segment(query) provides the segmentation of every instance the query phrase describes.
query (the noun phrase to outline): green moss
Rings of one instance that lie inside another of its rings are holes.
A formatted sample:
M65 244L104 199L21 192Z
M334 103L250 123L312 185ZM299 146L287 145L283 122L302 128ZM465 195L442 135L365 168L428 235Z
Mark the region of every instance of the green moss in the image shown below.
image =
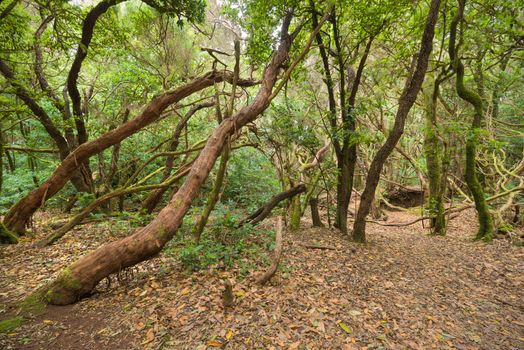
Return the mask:
M66 266L58 278L60 284L65 287L69 289L76 289L80 288L81 284L80 283L74 276L70 268Z
M182 207L183 201L183 200L179 198L175 200L170 203L170 206L173 208L177 209Z
M486 202L484 190L478 179L476 171L476 159L478 136L482 131L481 125L484 117L484 106L481 98L477 93L472 90L467 88L464 83L464 65L458 60L455 70L457 75L456 80L456 89L459 97L468 102L474 107L474 115L469 134L466 141L466 167L465 176L468 187L473 196L479 224L479 229L475 238L477 240L481 240L489 242L493 239L493 221Z
M0 321L0 333L7 333L12 331L22 325L25 320L22 316L18 316L11 319Z
M41 313L45 309L46 305L45 301L42 295L42 290L38 290L33 293L27 297L21 302L18 304L21 310L22 314L27 314L31 313L33 314L37 314Z
M59 302L66 297L60 293L61 290L70 291L73 293L81 288L81 283L74 276L70 268L66 266L56 280L52 284L45 287L45 299L47 303L55 304Z
M499 224L497 230L498 232L507 233L512 232L514 231L514 227L510 224L506 222L503 222Z
M0 223L0 243L3 244L17 244L18 242L18 236L14 233L7 229L7 228L1 221Z
M301 207L300 196L296 195L292 200L291 214L290 225L290 229L294 231L298 230L300 225L301 211Z

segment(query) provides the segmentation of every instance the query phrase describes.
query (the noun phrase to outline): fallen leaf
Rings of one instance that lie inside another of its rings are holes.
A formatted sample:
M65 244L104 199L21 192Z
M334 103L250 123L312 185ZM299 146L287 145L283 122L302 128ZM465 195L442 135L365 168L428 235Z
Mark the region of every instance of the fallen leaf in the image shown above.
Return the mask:
M339 322L338 324L341 329L348 334L351 334L351 330L348 325L343 322Z
M353 344L345 344L343 348L343 350L358 350L358 348Z
M290 345L288 348L288 350L294 350L298 349L299 345L300 347L301 341L296 341L298 342L295 342L291 344Z
M481 341L481 337L479 335L473 334L469 334L468 337L471 341L473 341L477 343L480 343Z
M220 347L224 344L223 343L217 340L209 340L207 343L208 346L215 347Z
M317 327L317 328L319 331L320 332L324 333L325 331L325 326L323 322L321 321L319 321Z
M149 343L153 341L155 337L154 333L154 329L152 328L150 328L147 332L145 336L145 339L142 345Z
M362 314L362 312L358 310L354 309L352 310L350 310L349 313L351 316L358 316Z

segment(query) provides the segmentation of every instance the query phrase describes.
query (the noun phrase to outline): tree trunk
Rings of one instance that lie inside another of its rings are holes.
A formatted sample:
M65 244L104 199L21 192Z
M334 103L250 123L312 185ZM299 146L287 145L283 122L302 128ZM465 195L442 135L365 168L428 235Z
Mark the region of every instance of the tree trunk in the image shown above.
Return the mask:
M311 213L313 225L313 227L324 227L319 214L318 203L318 198L312 198L309 200L309 204L311 209Z
M476 170L476 151L478 140L478 135L482 129L482 121L484 114L483 102L479 95L465 86L464 81L464 67L458 55L457 48L455 44L458 23L463 20L463 15L465 4L465 0L458 0L459 8L457 14L453 20L450 27L450 32L449 51L452 62L452 66L456 74L456 90L460 98L469 103L474 107L474 115L469 134L466 140L466 155L465 178L469 189L473 196L479 224L479 229L475 238L487 241L491 241L493 237L493 222L485 197L484 190L478 178Z
M369 172L366 178L366 185L361 197L359 208L356 216L353 228L353 239L357 242L366 242L365 234L366 220L371 207L384 163L395 147L403 132L406 118L415 101L424 79L427 68L430 55L433 45L433 40L440 4L440 0L432 0L426 22L420 48L417 59L415 71L408 79L399 101L399 105L395 119L394 125L383 146L379 149L370 166Z
M159 119L163 112L167 107L196 92L225 80L231 81L232 77L231 71L212 71L176 89L155 97L139 116L102 135L98 139L82 144L67 156L44 183L24 197L10 209L4 219L5 227L14 232L23 233L32 215L47 200L55 195L75 173L79 166L93 155L97 154L105 149L118 143L137 132L146 126ZM251 86L257 83L251 80L240 80L238 85Z
M430 231L432 235L445 235L446 231L446 221L444 203L444 198L446 181L442 181L445 176L443 164L444 160L443 146L439 140L437 122L437 100L439 85L439 76L434 82L432 87L426 97L425 115L426 119L424 146L424 152L426 159L429 184L429 195L427 201L427 205L430 218Z
M241 109L232 117L224 120L215 130L192 167L187 179L165 208L161 210L157 217L146 226L138 230L133 234L121 240L109 243L83 257L66 269L53 281L36 291L33 298L41 298L48 303L62 305L73 303L82 297L88 295L100 280L114 273L145 260L159 253L165 244L175 235L200 188L209 174L225 143L228 138L248 123L254 121L268 106L289 76L291 71L298 61L304 57L311 44L311 38L297 60L293 61L284 75L284 81L273 91L280 69L288 58L288 53L292 42L298 33L300 27L291 35L287 34L291 19L291 13L283 19L281 42L271 61L264 70L261 88L252 102ZM321 24L327 19L327 13L323 18ZM319 26L312 35L321 30Z
M215 206L218 201L221 189L224 181L227 168L227 164L229 159L230 150L230 146L226 144L222 153L219 166L213 187L213 188L209 195L207 200L206 205L202 213L198 218L192 230L192 235L196 243L198 243L209 217Z
M300 195L296 195L291 199L290 214L290 226L289 226L291 231L295 231L299 229L300 225L301 214L302 214L301 208L301 204Z

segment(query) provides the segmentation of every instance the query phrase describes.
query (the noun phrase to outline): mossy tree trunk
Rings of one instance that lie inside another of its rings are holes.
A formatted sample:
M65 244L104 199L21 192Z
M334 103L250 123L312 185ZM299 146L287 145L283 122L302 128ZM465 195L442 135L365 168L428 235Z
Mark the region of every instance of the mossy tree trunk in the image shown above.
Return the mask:
M0 244L14 244L18 243L18 236L14 233L8 230L4 224L0 222Z
M425 117L426 121L424 137L424 152L426 160L429 186L429 195L427 199L427 206L430 218L430 231L432 235L445 235L446 231L446 221L444 203L444 199L446 184L444 170L444 152L443 145L438 136L437 103L439 85L440 83L438 76L427 90L430 92L425 94Z
M300 220L302 212L301 209L301 205L300 194L295 195L291 200L290 215L290 224L289 226L291 231L296 231L299 229L300 225Z
M474 114L469 133L466 140L466 148L465 177L467 185L473 197L475 204L479 226L475 239L481 239L487 241L491 241L493 237L493 221L486 201L483 187L478 179L476 167L476 157L479 133L482 131L482 122L484 115L484 108L482 99L476 92L466 87L464 82L465 68L459 56L458 51L460 44L456 46L457 31L459 24L463 23L463 19L465 4L465 0L458 0L458 11L451 24L450 29L449 53L453 68L456 74L456 89L459 97L473 106L474 110Z

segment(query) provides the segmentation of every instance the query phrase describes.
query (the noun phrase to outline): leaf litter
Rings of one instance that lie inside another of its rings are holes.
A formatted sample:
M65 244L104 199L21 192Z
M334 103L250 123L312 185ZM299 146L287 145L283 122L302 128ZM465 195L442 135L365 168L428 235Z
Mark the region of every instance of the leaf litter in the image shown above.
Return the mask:
M468 210L451 223L447 237L429 237L421 225L390 227L368 224L368 245L355 244L335 231L323 228L309 228L310 222L304 218L300 232L284 234L284 258L279 271L265 287L254 285L254 275L264 267L254 265L247 278L242 278L238 265L228 270L215 266L190 274L172 257L161 255L99 284L94 295L72 306L47 308L43 314L32 318L10 333L0 335L0 344L6 349L261 349L524 349L524 250L499 239L488 245L470 240L475 231L475 215ZM37 226L46 219L44 212L37 217L36 235L15 246L1 247L0 320L12 315L13 305L39 285L49 280L75 259L105 242L123 237L127 232L116 233L97 223L83 226L52 247L34 248L32 244L46 233L43 225ZM224 309L221 298L224 279L232 280L235 306ZM401 222L413 219L413 213L390 212L390 221ZM309 249L308 246L328 246L335 249Z

